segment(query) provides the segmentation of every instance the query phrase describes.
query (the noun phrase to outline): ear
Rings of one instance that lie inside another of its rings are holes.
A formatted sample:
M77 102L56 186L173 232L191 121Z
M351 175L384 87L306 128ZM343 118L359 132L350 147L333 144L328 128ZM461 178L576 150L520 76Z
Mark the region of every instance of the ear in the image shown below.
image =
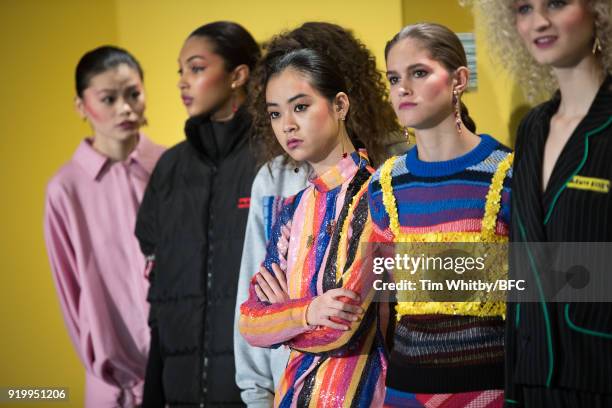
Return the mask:
M75 96L74 101L74 106L76 111L84 121L85 120L87 119L86 110L85 112L84 102L81 97L77 96Z
M343 92L338 92L334 99L333 105L333 109L334 113L338 119L344 120L348 114L350 106L350 102L347 94Z
M469 69L463 66L456 69L453 75L453 90L456 90L460 95L467 90L469 79Z
M247 83L250 74L250 70L248 66L244 64L238 66L232 71L231 78L231 83L232 89L237 89L243 86Z

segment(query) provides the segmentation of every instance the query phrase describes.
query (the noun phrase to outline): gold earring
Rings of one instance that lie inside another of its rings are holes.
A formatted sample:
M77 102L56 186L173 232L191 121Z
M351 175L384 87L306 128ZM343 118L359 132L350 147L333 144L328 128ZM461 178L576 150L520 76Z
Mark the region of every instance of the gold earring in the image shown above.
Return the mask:
M602 49L601 44L599 39L596 35L595 38L592 49L592 54L594 55L598 52L602 53Z
M453 100L452 100L454 108L454 112L457 130L460 136L462 135L462 131L461 127L462 121L461 122L460 103L459 94L457 90L453 90Z

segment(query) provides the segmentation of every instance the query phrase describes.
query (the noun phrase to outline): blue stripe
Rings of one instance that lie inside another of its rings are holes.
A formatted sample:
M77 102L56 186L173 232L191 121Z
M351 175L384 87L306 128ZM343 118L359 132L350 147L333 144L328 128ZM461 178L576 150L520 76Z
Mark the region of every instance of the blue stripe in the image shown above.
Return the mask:
M263 209L264 223L266 242L270 239L272 229L273 217L273 210L274 196L264 196L263 199Z
M484 209L485 199L448 199L445 200L422 202L403 201L399 203L398 208L399 213L424 214L428 214L448 210L455 210L460 211L464 209Z
M366 380L360 395L357 396L358 400L357 407L368 407L371 405L376 385L381 374L381 366L378 357L381 352L377 346L376 349L372 351L372 367L367 371L362 372L362 376L366 376Z
M315 357L313 354L302 354L303 358L296 372L292 385L279 404L279 408L290 408L294 393L295 393L295 380L301 377L311 365Z
M387 387L385 397L385 406L396 407L419 408L424 408L424 405L417 400L415 394L406 392L399 391L392 388Z
M335 219L336 205L337 197L340 190L340 186L330 191L326 194L325 212L322 223L315 242L316 246L315 251L315 269L314 274L310 283L310 293L314 295L317 293L317 283L319 271L326 251L332 237L327 232L326 227L328 223Z

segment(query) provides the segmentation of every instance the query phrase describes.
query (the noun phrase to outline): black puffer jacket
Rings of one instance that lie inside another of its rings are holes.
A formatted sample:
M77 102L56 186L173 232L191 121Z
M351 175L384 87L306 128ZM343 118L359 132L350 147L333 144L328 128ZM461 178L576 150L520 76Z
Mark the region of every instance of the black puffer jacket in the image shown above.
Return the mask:
M171 406L228 407L242 406L239 390L235 384L235 371L233 351L233 318L240 262L248 211L251 186L256 172L255 159L248 142L251 120L245 108L241 108L232 120L223 124L211 122L208 117L195 117L188 120L185 127L187 140L168 150L160 159L151 178L138 215L136 233L145 255L155 255L148 298L151 304L150 321L152 340L145 384L144 406L164 406L164 402Z

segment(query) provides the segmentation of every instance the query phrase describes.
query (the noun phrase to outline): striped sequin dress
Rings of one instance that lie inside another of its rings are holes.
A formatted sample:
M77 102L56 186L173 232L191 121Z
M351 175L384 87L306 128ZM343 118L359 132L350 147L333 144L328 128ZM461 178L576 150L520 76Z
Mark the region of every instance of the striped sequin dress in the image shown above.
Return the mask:
M363 236L368 237L372 232L372 224L368 213L367 187L372 171L365 152L360 151L343 158L335 167L311 181L307 188L287 201L273 230L264 264L270 271L272 262L280 263L277 245L281 227L292 219L292 226L287 257L287 277L290 300L281 304L271 304L259 301L254 290L255 279L251 284L249 299L241 305L240 331L252 346L273 347L283 344L288 345L292 350L283 378L275 394L275 407L358 407L383 406L386 365L382 336L379 329L377 304L373 302L371 272L359 267L364 260L356 242ZM365 312L361 321L349 323L350 329L346 331L307 326L305 317L306 309L314 297L338 287L344 287L359 294Z

